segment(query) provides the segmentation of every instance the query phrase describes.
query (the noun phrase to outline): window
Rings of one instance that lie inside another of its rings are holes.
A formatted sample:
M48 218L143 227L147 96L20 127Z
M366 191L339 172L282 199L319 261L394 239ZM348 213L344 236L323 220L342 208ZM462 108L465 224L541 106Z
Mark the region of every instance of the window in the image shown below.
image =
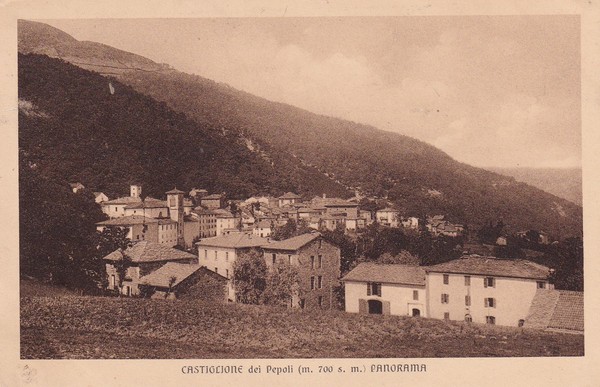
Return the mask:
M546 287L546 282L544 281L537 281L537 288L540 289L545 289Z
M214 255L215 261L218 259L218 253L215 249Z
M413 290L413 300L419 300L419 294L418 290Z
M291 266L292 256L290 255L288 255L288 264L290 264Z
M518 322L518 327L523 327L525 322L525 320L524 319L520 319Z
M445 285L449 284L449 276L448 274L444 274L443 277L443 282Z
M323 296L319 296L318 299L318 306L321 307L322 307L323 301Z
M317 288L321 289L322 287L322 276L318 276L317 279Z
M470 295L466 295L465 298L465 306L471 306L471 297Z
M225 261L228 262L229 258L229 252L226 252Z
M315 277L313 276L311 276L311 290L315 289Z
M465 317L465 322L471 323L472 321L472 316L470 314L466 314Z
M449 295L444 293L444 294L441 295L441 303L446 304L450 303L449 302Z
M318 268L322 268L322 255L318 255Z
M450 318L450 316L449 312L445 312L444 315L444 320L449 320Z
M276 263L276 255L274 252L272 255L272 262L274 266Z
M495 287L495 278L491 277L485 277L484 280L484 286L485 288L490 287Z
M485 307L495 308L496 306L496 302L494 298L485 298Z
M216 266L214 271L216 272L214 273L218 273L218 269Z
M464 282L465 286L470 286L471 282L471 277L469 276L464 276Z
M229 278L229 271L230 270L226 269L226 278Z
M381 283L367 283L367 294L368 296L372 295L381 296Z
M486 323L489 324L493 324L491 325L495 324L495 317L493 316L486 316Z
M314 269L315 267L315 256L311 256L310 258L311 264L311 269Z

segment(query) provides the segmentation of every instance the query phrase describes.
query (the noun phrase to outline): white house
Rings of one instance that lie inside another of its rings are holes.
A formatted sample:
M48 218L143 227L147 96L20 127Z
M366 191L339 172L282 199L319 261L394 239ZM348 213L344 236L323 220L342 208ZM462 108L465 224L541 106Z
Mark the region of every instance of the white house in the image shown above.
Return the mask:
M432 318L468 321L509 326L523 326L537 289L554 288L549 282L551 270L547 267L526 260L510 259L499 259L494 257L466 256L459 259L436 265L425 267L427 294L427 315Z
M395 227L399 227L399 212L391 208L384 208L376 212L376 218L377 222L384 226Z
M361 263L341 280L345 283L345 310L348 312L366 314L385 314L421 317L427 317L426 300L426 276L424 267L394 264Z
M273 230L272 229L273 223L269 220L261 220L261 221L255 224L254 223L253 231L253 235L261 237L267 238L271 236Z
M296 194L291 192L288 192L278 198L278 203L279 207L284 207L282 206L290 205L301 202L302 198L302 197Z
M106 195L102 192L93 192L95 198L95 202L97 203L101 203L109 200L108 196Z

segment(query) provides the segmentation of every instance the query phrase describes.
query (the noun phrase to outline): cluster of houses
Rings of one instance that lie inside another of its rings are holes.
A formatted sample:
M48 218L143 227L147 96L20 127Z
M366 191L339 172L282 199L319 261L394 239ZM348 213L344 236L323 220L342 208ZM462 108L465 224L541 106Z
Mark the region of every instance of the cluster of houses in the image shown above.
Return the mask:
M240 255L253 250L260 254L269 270L283 264L295 266L299 275L297 290L289 301L289 307L330 309L336 305L335 291L343 282L345 310L351 313L399 315L502 325L564 330L574 332L583 332L583 293L556 290L551 283L552 269L526 260L504 259L473 254L448 262L431 266L361 263L341 279L339 248L323 238L317 229L333 229L341 227L348 231L363 227L375 221L390 227L419 228L418 219L401 218L395 210L388 208L378 211L374 219L359 209L356 201L318 197L305 202L298 195L287 193L278 198L254 197L237 203L237 215L225 209L224 194L209 195L205 190L193 189L185 199L185 192L176 189L166 192L166 201L150 198L141 199L141 186L132 185L130 196L111 200L100 200L99 204L110 219L97 224L98 230L111 226L126 228L133 245L125 250L116 250L105 257L109 288L126 295L160 298L177 298L193 292L206 293L208 282L212 290L222 301L237 302L232 265ZM284 224L290 219L306 222L314 231L277 242L269 238L275 226ZM435 235L460 235L465 227L444 221L443 217L427 218L426 228ZM175 245L196 247L197 255L177 249ZM126 257L128 265L124 270L119 268Z
M100 204L103 212L111 219L96 224L98 231L110 226L125 227L129 230L128 237L133 241L145 240L172 246L178 245L188 249L193 247L198 240L235 233L251 233L256 236L266 238L270 237L276 227L285 225L290 219L301 223L314 230L330 230L341 229L349 233L365 227L376 221L385 226L419 230L419 220L415 217L401 217L398 210L387 208L374 212L360 210L357 198L346 200L339 198L327 198L325 194L306 201L299 195L289 192L277 198L268 196L254 197L241 201L225 201L225 194L210 194L205 190L196 188L187 193L176 189L166 192L166 201L149 197L142 198L142 187L138 185L130 185L130 195L109 200L104 193L94 192L96 202ZM80 183L70 185L75 193L83 187Z

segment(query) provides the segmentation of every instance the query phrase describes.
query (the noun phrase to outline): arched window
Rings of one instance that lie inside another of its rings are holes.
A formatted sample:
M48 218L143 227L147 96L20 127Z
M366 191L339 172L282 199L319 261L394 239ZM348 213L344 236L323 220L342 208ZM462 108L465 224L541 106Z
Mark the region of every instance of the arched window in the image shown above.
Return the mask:
M470 314L466 314L465 317L465 322L471 323L472 321L472 316Z
M525 320L524 319L520 319L518 322L518 327L523 327L525 322Z

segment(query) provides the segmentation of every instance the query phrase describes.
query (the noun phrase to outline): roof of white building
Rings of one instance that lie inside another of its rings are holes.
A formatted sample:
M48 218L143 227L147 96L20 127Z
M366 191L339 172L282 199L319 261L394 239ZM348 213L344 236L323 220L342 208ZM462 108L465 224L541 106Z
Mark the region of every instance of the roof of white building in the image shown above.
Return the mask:
M206 238L197 243L198 246L225 247L223 248L243 248L260 247L269 241L265 238L254 236L250 234L242 233L234 233L236 234L231 234L214 237L210 238Z
M372 282L419 286L425 286L425 271L423 267L419 266L396 264L380 264L369 262L365 262L360 264L345 276L341 281Z
M279 197L278 199L301 199L302 197L296 194L291 192L287 192Z
M110 205L129 204L138 203L142 201L141 198L137 197L125 196L127 197L122 197L103 202L102 205Z
M197 259L195 255L164 245L153 242L145 241L140 241L125 250L118 249L107 255L102 259L115 261L123 259L125 255L133 262L150 262L167 261L189 259Z
M550 274L550 268L527 260L517 259L500 259L495 257L475 256L462 256L464 257L447 262L426 267L426 272L448 273L482 275L504 277L532 279L547 279Z
M96 225L101 226L128 226L133 225L153 223L157 223L159 221L154 218L146 217L139 215L130 215L132 216L127 216L111 219L104 221L96 223Z

